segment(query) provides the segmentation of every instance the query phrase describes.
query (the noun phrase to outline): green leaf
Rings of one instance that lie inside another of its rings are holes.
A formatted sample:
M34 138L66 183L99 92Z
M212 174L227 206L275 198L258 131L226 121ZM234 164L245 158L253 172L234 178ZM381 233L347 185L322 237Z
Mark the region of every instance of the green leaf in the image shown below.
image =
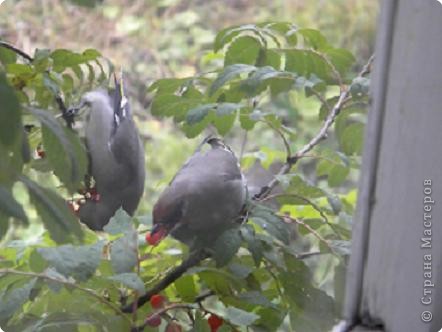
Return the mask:
M53 238L57 243L71 241L72 239L72 235L74 235L80 239L83 235L80 225L76 217L72 213L65 200L64 200L54 192L40 186L31 180L21 175L20 181L24 183L28 190L31 201L34 205L43 222Z
M280 70L281 64L281 54L276 50L271 49L267 49L261 52L262 55L258 64L260 66L269 66L275 69L276 70Z
M194 279L192 275L184 275L174 282L174 285L178 294L183 301L188 302L193 302L198 295L197 289L196 288Z
M317 165L317 176L328 176L328 185L331 187L335 187L341 185L346 179L350 171L349 164L347 158L342 153L338 153L334 151L330 150L325 150L321 157L322 157Z
M241 82L240 89L246 92L249 96L253 96L263 92L269 85L276 89L281 88L280 82L283 81L286 87L285 92L290 88L294 81L294 75L291 73L275 70L273 67L267 66L259 68L254 72L250 76L250 77ZM282 92L280 89L275 92Z
M233 324L240 326L248 326L252 324L259 319L259 316L254 313L245 311L234 307L227 307L224 318Z
M232 129L236 116L236 111L240 109L242 106L241 104L231 103L221 103L217 105L215 114L217 114L213 121L214 124L218 131L220 135L224 135Z
M312 29L302 28L297 30L297 33L301 35L303 37L305 45L311 47L314 49L319 50L327 46L327 41L320 31Z
M128 287L136 291L141 294L145 292L145 287L143 282L140 278L136 273L122 273L108 278L108 279L119 282Z
M299 175L295 175L290 177L290 184L287 192L295 194L299 196L312 199L313 198L317 198L326 196L326 194L321 188L317 187L312 184L306 179L305 179Z
M192 125L196 124L200 122L208 115L209 111L215 108L217 104L204 104L206 105L201 105L188 111L186 118L186 122L190 125Z
M349 155L353 155L355 154L360 155L362 151L363 146L363 142L364 126L362 123L353 123L346 127L340 139L341 148L345 154Z
M34 287L37 280L34 278L22 287L13 289L8 291L6 290L0 290L0 320L5 320L9 318L17 311L22 308L26 301L28 301L31 294L31 292Z
M91 245L76 246L70 245L65 245L57 247L41 248L37 248L37 252L52 266L61 274L67 277L72 277L78 281L84 282L93 276L100 263L104 242L101 241Z
M218 267L226 265L233 257L239 249L242 241L238 228L233 228L225 231L218 237L213 246L214 253L213 257L215 260Z
M174 116L174 117L186 115L189 110L197 106L204 101L200 98L186 98L174 95L175 94L163 94L159 95L156 95L153 100L151 106L151 111L152 115L161 117L170 116Z
M369 94L370 86L370 80L369 78L361 77L356 77L352 82L350 89L351 94L354 99L360 99Z
M133 232L127 233L113 242L111 248L111 262L113 271L117 274L132 272L138 261L137 248L137 234L134 230Z
M15 63L17 60L17 56L15 52L0 45L0 63L1 63L6 66L7 65L13 63Z
M0 212L8 217L12 217L17 219L21 221L26 224L28 224L28 220L23 208L15 199L10 191L6 188L0 185Z
M342 76L343 76L348 72L355 61L355 59L351 52L345 49L339 48L328 48L324 50L324 52L327 57L335 67L341 75Z
M0 110L0 143L7 147L16 146L18 150L18 142L22 135L21 112L20 104L15 93L14 89L10 86L4 73L0 73L0 99L2 104Z
M228 82L242 74L247 74L257 69L253 66L244 64L235 64L224 68L224 69L218 76L212 84L209 90L209 96L212 96L216 92L223 86Z
M291 305L290 320L292 327L302 332L316 332L329 331L336 319L334 300L323 291L313 286L311 282L312 278L309 268L301 261L289 255L286 255L287 272L283 271L280 275L280 281L284 290L284 294L286 298Z
M251 117L252 109L251 107L245 107L241 108L239 117L241 128L247 131L249 131L253 129L257 121L255 120Z
M115 213L113 217L110 219L109 223L104 226L104 231L112 235L116 235L119 234L133 231L133 224L131 218L124 209L120 207Z
M235 39L230 45L226 53L225 57L224 66L226 67L230 65L237 64L247 64L252 65L256 64L261 48L261 44L259 40L253 37L249 36L244 36Z
M186 83L190 79L182 78L166 78L162 79L159 79L155 81L149 86L148 91L148 92L152 92L156 90L157 94L172 94L174 93Z
M288 244L290 239L290 230L287 224L280 218L276 216L270 211L263 208L255 208L250 215L250 217L254 223L258 225L264 230L285 244Z
M256 25L252 24L247 24L239 26L230 27L220 31L217 35L214 42L214 52L217 52L227 44L231 42L235 37L244 32L250 32L254 34L262 39L262 35Z
M335 80L330 66L323 57L322 57L314 51L308 50L291 49L284 52L286 56L285 70L291 72L292 72L304 77L309 78L313 74L323 80L330 82Z
M260 240L256 238L255 233L255 232L252 226L248 224L246 224L241 227L241 234L243 238L246 242L247 243L248 249L251 253L256 266L260 266L259 265L263 257L264 248Z
M66 186L70 192L75 192L80 186L80 182L83 180L87 170L87 160L85 148L80 141L78 136L74 132L67 128L62 127L58 121L47 111L36 109L29 109L32 114L42 123L42 128L43 144L47 154L47 158L54 169L54 172Z

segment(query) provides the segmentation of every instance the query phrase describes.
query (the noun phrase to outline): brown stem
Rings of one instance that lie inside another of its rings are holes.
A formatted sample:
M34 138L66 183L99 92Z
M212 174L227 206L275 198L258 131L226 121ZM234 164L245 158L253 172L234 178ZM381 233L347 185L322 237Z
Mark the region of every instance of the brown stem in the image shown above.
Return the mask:
M141 296L135 301L123 307L122 311L126 313L132 312L143 305L150 300L153 295L157 294L166 288L180 277L189 269L195 266L208 257L208 253L203 250L202 250L191 253L188 258L184 260L181 264L172 270L154 286Z

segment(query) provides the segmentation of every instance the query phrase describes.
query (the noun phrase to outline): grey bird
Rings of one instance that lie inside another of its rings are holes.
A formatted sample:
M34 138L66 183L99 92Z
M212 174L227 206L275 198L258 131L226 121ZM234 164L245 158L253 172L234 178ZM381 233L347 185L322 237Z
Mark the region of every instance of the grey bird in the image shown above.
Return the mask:
M162 193L153 208L153 220L154 226L150 234L151 244L156 244L169 233L178 240L189 246L210 244L225 230L235 225L246 202L247 192L245 179L241 171L237 158L227 145L217 138L206 138L197 150L177 173L168 186Z
M143 193L145 178L144 149L131 113L128 101L124 95L122 83L115 80L115 90L107 90L101 89L88 92L82 97L81 107L85 106L89 108L85 125L85 137L89 160L89 172L95 183L94 189L100 199L87 199L85 203L80 206L78 213L81 221L93 230L101 230L121 206L130 215L134 214Z

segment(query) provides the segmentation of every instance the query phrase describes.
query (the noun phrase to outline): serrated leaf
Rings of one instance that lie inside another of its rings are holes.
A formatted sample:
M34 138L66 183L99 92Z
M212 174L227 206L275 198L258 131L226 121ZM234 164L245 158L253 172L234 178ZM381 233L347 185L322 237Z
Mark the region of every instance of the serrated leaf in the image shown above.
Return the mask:
M286 56L285 70L291 72L292 72L304 77L309 78L313 74L323 80L330 82L335 80L330 65L320 55L315 52L310 50L291 49L284 52Z
M246 242L248 247L248 249L251 253L256 266L260 266L259 265L263 257L264 248L260 240L256 238L254 228L250 225L247 224L241 227L241 234L243 238Z
M362 151L363 143L364 125L361 123L353 123L346 127L341 136L340 141L341 147L344 153L348 155L353 155L355 154L360 155Z
M286 255L286 263L288 268L287 272L283 271L280 275L280 281L284 290L284 295L291 305L290 318L291 325L296 327L297 330L304 332L320 332L329 330L332 326L336 317L334 303L333 299L323 291L317 288L312 285L312 277L309 268L300 260L294 258L294 256Z
M250 215L250 217L254 222L271 235L283 242L284 244L288 244L290 239L290 230L287 224L280 218L275 215L270 211L266 209L262 208L255 208Z
M163 94L167 93L171 94L175 93L178 89L179 88L183 86L189 79L183 78L166 78L162 79L159 79L155 81L149 86L148 91L148 92L152 92L156 90L157 95L158 94Z
M299 175L292 175L290 178L290 183L289 187L287 191L288 193L292 193L302 197L309 198L317 198L326 196L326 193L320 188L312 184L306 179L305 179Z
M29 110L42 124L43 145L47 153L47 158L52 166L55 173L71 192L75 192L79 187L82 180L83 180L87 170L87 163L86 152L78 137L74 132L67 128L62 127L61 125L49 112L34 108Z
M201 98L185 98L171 94L161 94L154 97L151 106L151 111L152 115L161 117L170 116L174 116L174 117L186 115L189 110L195 107L203 102Z
M120 207L115 213L113 217L110 219L109 223L104 226L103 230L108 233L112 235L129 232L133 231L133 225L131 219L131 218L124 209Z
M311 48L319 50L327 46L327 41L320 31L312 29L305 28L297 29L297 33L301 35L304 39L304 43L308 46L313 47Z
M40 186L31 180L21 175L20 181L24 183L30 196L31 201L34 205L44 224L50 233L51 236L57 243L70 241L72 236L73 235L80 239L83 235L79 222L72 213L65 200L64 200L54 192Z
M93 276L100 263L104 242L101 241L91 245L76 246L70 245L65 245L57 247L37 248L37 252L53 267L61 274L67 277L72 277L79 281L85 281Z
M216 92L223 86L228 82L242 74L247 74L257 69L253 66L244 64L235 64L227 67L221 72L213 83L210 87L209 92L209 96L212 96Z
M111 248L111 262L113 271L117 274L132 272L138 261L137 250L137 234L134 230L133 232L127 233L113 242Z
M342 76L344 76L349 70L354 63L355 59L351 52L345 49L339 48L328 48L323 51L327 57L330 61L335 67L341 75Z
M259 316L254 313L243 310L233 307L227 307L226 312L224 317L230 322L233 324L241 326L248 326L252 324L259 319Z
M3 290L0 291L0 320L5 320L11 317L16 311L20 309L23 305L29 298L31 294L31 290L32 290L37 280L36 278L32 278L28 283L21 287L10 290L9 291Z
M145 292L145 287L143 282L140 278L136 273L123 273L121 274L115 275L108 278L108 279L119 282L128 287L136 291L141 294Z
M201 105L188 111L186 118L186 122L191 126L196 124L202 121L208 114L210 110L214 109L215 106L216 108L216 104L204 104L206 105Z
M214 42L214 52L217 52L227 44L231 42L235 37L244 32L249 32L253 33L257 36L262 38L261 34L258 29L256 25L252 24L246 24L244 25L230 27L220 31L217 35Z
M26 224L28 224L28 220L23 208L15 199L10 191L6 188L0 185L0 212L8 217L13 217L21 221Z
M253 37L249 36L243 36L236 39L230 44L225 56L224 66L226 67L230 65L237 64L247 64L251 65L255 65L262 46L259 40Z
M218 267L226 265L233 257L239 249L242 241L238 228L233 228L225 231L218 237L213 246L214 254L213 252L213 257L215 260Z

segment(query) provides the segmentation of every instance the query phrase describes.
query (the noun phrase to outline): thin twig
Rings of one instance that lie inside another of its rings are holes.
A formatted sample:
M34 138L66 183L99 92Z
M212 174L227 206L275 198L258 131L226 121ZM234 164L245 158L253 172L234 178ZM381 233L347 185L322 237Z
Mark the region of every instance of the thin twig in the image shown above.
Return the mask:
M266 120L259 120L261 121L267 125L278 134L281 138L283 142L288 158L292 157L291 156L291 150L290 145L287 139L283 133L280 129L275 127L272 123Z
M4 41L0 41L0 47L3 47L8 49L14 52L22 57L29 62L33 62L34 59L30 55L14 46Z
M294 165L318 144L322 140L326 138L329 129L336 119L348 97L350 96L350 87L346 87L341 90L339 97L335 104L331 109L318 133L293 156L288 155L286 163L281 168L277 175L266 185L261 188L260 192L253 197L254 200L259 200L269 195L274 188L279 184L278 178L282 175L288 174ZM357 77L361 77L370 72L374 56L372 55Z
M290 222L294 222L298 224L303 226L321 242L325 244L332 254L338 257L340 257L339 256L326 240L317 232L311 227L302 220L301 219L293 218L287 215L278 215L282 218L289 221Z
M19 275L36 278L45 279L54 282L62 284L66 286L74 288L87 294L93 297L105 305L112 309L115 313L123 318L130 323L130 319L126 316L120 308L94 292L93 290L86 288L80 286L70 281L62 280L52 277L43 273L38 273L22 271L11 269L0 269L0 274L10 274Z
M340 239L342 239L342 235L329 220L328 218L318 205L309 199L300 195L291 193L279 193L281 194L276 194L270 195L260 200L261 201L266 201L274 198L283 197L293 197L299 199L303 201L309 205L316 211L318 212L324 221Z

